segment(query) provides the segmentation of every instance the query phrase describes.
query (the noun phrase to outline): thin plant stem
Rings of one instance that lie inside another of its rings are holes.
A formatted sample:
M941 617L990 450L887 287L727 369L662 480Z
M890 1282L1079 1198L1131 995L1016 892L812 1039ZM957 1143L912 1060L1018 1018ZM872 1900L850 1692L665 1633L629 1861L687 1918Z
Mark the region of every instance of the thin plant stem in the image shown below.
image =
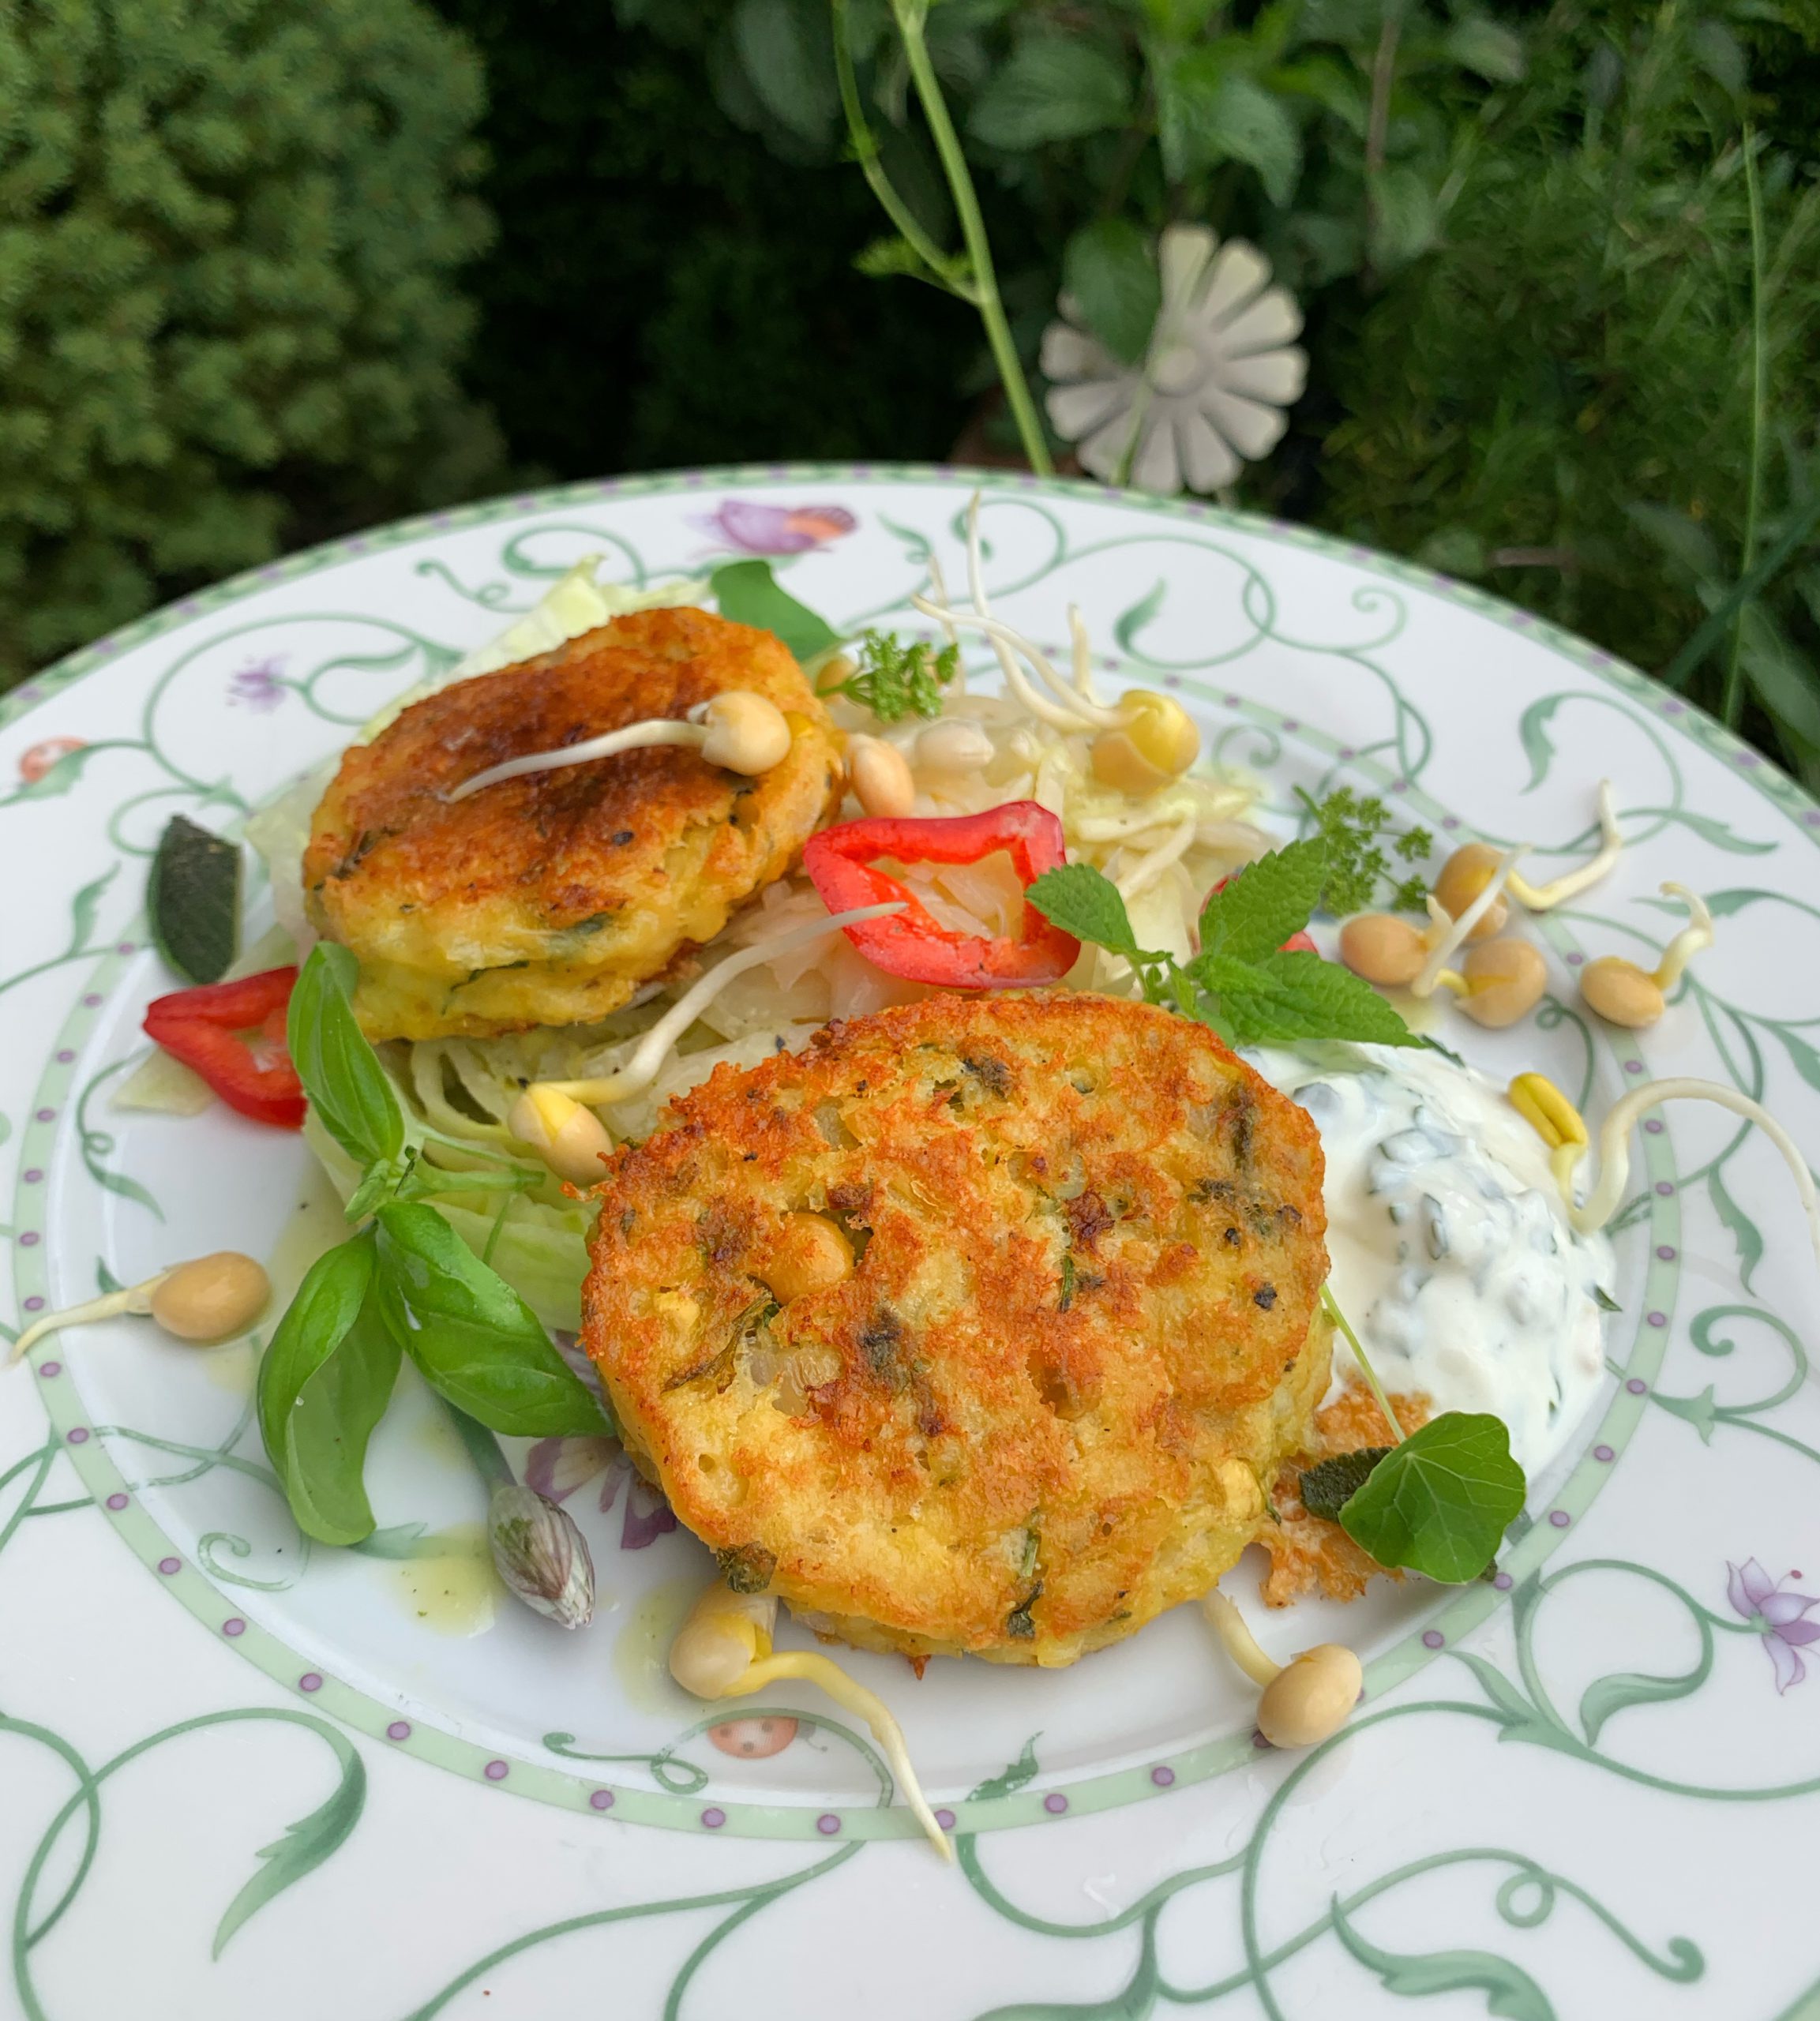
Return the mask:
M1366 1380L1368 1389L1384 1417L1396 1443L1402 1444L1405 1437L1364 1348L1327 1285L1323 1284L1320 1295L1322 1306L1344 1336Z
M491 1431L439 1394L437 1400L446 1412L480 1479L489 1487L512 1483L516 1479L501 1448Z
M1752 384L1748 486L1739 576L1748 576L1754 565L1760 501L1764 424L1766 400L1763 228L1762 201L1753 134L1747 123L1743 133L1743 153L1751 246L1751 370ZM1744 608L1741 601L1736 613L1722 696L1721 717L1727 727L1736 730L1743 711L1742 652Z
M902 239L938 284L976 308L981 306L978 291L966 275L963 262L944 252L928 234L884 172L876 139L866 118L859 93L850 47L847 0L831 0L834 50L842 103L855 159L872 192Z
M1000 298L991 250L965 155L948 113L921 32L926 0L891 0L893 15L902 36L911 75L959 216L978 306L1003 388L1031 470L1038 475L1052 475L1054 470L1040 422Z
M1669 688L1681 688L1724 636L1742 606L1761 592L1820 526L1820 495L1817 495L1756 566L1716 606L1657 678Z

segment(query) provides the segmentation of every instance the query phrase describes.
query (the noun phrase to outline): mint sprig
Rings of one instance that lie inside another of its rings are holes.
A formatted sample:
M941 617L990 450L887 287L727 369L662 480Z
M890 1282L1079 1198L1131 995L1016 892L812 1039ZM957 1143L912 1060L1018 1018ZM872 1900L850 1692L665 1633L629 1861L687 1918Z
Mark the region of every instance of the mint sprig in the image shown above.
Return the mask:
M527 1166L443 1174L422 1164L419 1147L407 1144L404 1114L390 1078L356 1022L350 999L358 966L346 949L323 943L311 952L293 989L287 1022L288 1047L317 1118L363 1171L345 1211L360 1231L317 1261L277 1327L260 1367L257 1406L264 1443L301 1530L321 1542L346 1546L370 1535L375 1524L362 1482L366 1445L389 1403L400 1363L407 1355L433 1389L491 1430L512 1435L601 1434L611 1428L599 1398L573 1374L517 1292L463 1244L423 1196L477 1187L509 1193L536 1183L539 1173Z
M1146 1001L1167 1006L1207 1025L1233 1044L1287 1044L1327 1039L1412 1047L1423 1044L1391 1006L1352 972L1306 951L1285 951L1281 945L1304 928L1328 880L1327 845L1312 838L1272 853L1240 872L1206 899L1200 917L1201 953L1186 962L1139 945L1121 895L1110 879L1092 865L1075 863L1046 872L1028 888L1027 900L1056 925L1131 962Z

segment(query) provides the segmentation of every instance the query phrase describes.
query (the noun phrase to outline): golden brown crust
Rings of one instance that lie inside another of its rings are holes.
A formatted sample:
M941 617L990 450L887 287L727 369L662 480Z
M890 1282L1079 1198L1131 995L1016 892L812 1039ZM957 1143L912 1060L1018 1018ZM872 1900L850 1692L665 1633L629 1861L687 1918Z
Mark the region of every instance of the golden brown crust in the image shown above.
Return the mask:
M1260 1527L1258 1540L1270 1556L1270 1568L1259 1588L1267 1605L1281 1607L1312 1592L1343 1602L1360 1596L1374 1576L1401 1579L1403 1574L1380 1567L1337 1523L1312 1515L1302 1505L1298 1489L1300 1474L1326 1458L1392 1442L1391 1430L1377 1404L1364 1389L1350 1385L1315 1413L1312 1436L1303 1448L1286 1459L1277 1476L1271 1495L1277 1520ZM1432 1415L1428 1398L1421 1394L1397 1394L1390 1400L1405 1434L1419 1428Z
M680 1516L741 1577L769 1585L814 1625L869 1646L1056 1665L1133 1631L1160 1610L1205 1591L1255 1534L1278 1457L1300 1442L1327 1377L1326 1330L1310 1326L1326 1269L1321 1148L1310 1119L1195 1024L1144 1005L1062 993L936 997L825 1029L809 1050L742 1073L723 1067L608 1169L584 1300L584 1332L631 1446L645 1457ZM809 1209L841 1220L859 1251L853 1277L775 1310L759 1277L785 1213Z
M790 654L773 636L689 608L624 616L540 658L446 687L409 707L370 744L351 748L317 811L303 871L312 919L362 960L356 1010L373 1037L474 1035L604 1017L683 952L712 938L736 907L787 869L839 793L837 735ZM754 780L710 767L692 749L650 748L502 782L452 806L439 793L506 758L576 743L648 718L682 718L692 705L732 688L765 694L791 721L793 747L783 763Z

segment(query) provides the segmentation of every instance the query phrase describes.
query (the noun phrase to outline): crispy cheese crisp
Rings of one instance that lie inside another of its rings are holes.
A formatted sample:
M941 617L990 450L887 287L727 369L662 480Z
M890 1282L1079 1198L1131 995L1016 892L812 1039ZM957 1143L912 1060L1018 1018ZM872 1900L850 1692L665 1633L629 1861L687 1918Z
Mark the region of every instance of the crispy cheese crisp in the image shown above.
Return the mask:
M473 1036L601 1019L722 928L734 910L788 868L838 798L841 772L836 732L790 652L771 635L690 608L628 614L532 661L449 685L409 707L370 744L351 748L316 812L303 867L306 905L319 931L351 947L362 965L355 1012L372 1038ZM735 688L764 694L786 716L794 738L783 762L755 778L720 770L686 748L647 748L501 782L452 806L441 793L505 759L577 743L648 718L682 718L696 703Z
M1321 1145L1311 1120L1196 1023L1143 1005L1078 993L945 995L824 1029L809 1049L741 1072L722 1067L608 1168L584 1299L584 1336L633 1453L742 1590L773 1590L816 1630L865 1648L1056 1666L1134 1633L1158 1612L1205 1592L1268 1521L1264 1490L1284 1455L1302 1446L1330 1371L1327 1333L1315 1319L1327 1266Z

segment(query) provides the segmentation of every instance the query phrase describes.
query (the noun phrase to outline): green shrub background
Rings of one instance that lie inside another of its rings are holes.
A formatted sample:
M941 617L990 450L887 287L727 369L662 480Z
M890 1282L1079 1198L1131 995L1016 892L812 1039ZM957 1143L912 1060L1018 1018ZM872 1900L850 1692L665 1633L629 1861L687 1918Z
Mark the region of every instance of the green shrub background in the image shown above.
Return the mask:
M825 0L628 0L586 14L546 0L18 0L0 17L0 682L178 590L302 542L434 501L548 478L752 458L942 458L957 444L1014 450L971 312L916 279L847 152ZM1031 362L1064 276L1109 341L1142 346L1148 244L1172 217L1254 238L1304 302L1313 370L1284 444L1239 486L1235 501L1319 523L1475 579L1661 670L1758 558L1811 521L1820 468L1820 14L1812 0L942 0L929 17L929 45L972 162L1017 340ZM1820 548L1802 538L1685 685L1820 786ZM882 0L849 0L860 89L891 177L930 233L951 246L954 224ZM1753 383L1750 133L1760 182L1763 384Z

